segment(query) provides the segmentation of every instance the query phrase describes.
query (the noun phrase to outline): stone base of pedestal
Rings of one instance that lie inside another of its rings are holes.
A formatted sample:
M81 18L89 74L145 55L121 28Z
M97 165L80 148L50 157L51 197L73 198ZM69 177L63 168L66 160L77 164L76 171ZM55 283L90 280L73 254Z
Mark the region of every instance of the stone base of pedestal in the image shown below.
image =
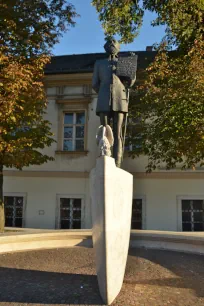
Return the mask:
M97 159L96 166L91 172L90 176L91 188L92 221L93 223L93 244L94 248L97 274L100 293L105 303L110 305L119 293L122 286L125 270L129 245L131 221L132 202L133 182L133 176L129 173L116 167L114 159L106 156L103 156Z

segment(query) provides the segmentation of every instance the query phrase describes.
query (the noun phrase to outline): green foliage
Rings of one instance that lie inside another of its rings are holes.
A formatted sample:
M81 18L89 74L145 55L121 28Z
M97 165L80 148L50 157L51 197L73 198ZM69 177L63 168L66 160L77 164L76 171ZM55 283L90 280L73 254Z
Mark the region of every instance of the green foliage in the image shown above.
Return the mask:
M43 118L46 106L46 99L42 81L44 64L49 61L49 57L43 56L31 60L26 64L19 59L0 54L1 76L0 97L0 160L2 165L9 167L15 167L19 169L30 164L40 164L48 160L52 160L52 157L48 157L38 150L51 145L53 141L49 122Z
M147 0L140 1L136 0L92 0L92 4L96 7L96 9L99 14L99 19L101 22L107 36L112 36L116 34L121 35L121 42L125 43L129 43L133 41L135 37L139 34L139 30L142 24L144 11L147 10L157 13L158 17L152 22L152 26L161 25L167 25L165 40L168 40L169 45L174 45L178 47L186 49L186 47L193 43L194 39L203 34L203 24L204 0Z
M77 15L73 6L65 0L11 0L7 1L0 2L0 40L4 47L6 47L9 54L25 56L27 58L34 55L39 55L43 53L47 53L57 42L62 33L66 31L69 26L74 26L74 19Z
M53 143L50 123L44 119L44 116L47 104L43 83L44 69L49 60L48 54L53 46L58 40L62 32L66 31L70 25L73 26L74 22L73 18L77 16L74 7L65 0L10 0L0 3L0 101L0 231L3 231L4 225L3 182L3 167L14 167L18 169L34 164L38 165L53 159L53 158L43 153L43 149Z
M125 43L129 43L133 41L133 39L137 36L139 32L139 28L141 27L142 23L142 19L144 11L142 9L139 5L139 0L93 0L92 3L96 8L96 9L99 14L99 19L102 23L102 25L105 31L105 36L112 36L115 34L121 35L121 42Z
M46 146L50 146L53 141L49 122L44 120L44 116L47 104L43 81L44 73L44 68L49 59L47 55L62 33L75 24L74 19L77 15L73 6L65 0L11 0L0 4L0 41L2 42L0 52L0 117L0 164L9 167L15 167L19 169L30 164L40 164L54 158L43 154L42 149Z
M154 62L148 69L147 78L144 83L140 85L137 91L142 97L136 104L132 106L132 116L138 116L142 119L139 125L139 133L135 128L132 136L132 140L134 150L131 153L132 157L137 156L142 153L148 155L148 165L147 170L150 171L160 166L166 167L168 169L175 167L178 163L183 169L188 168L193 168L198 164L203 167L204 153L204 101L203 97L204 87L204 63L203 59L204 53L204 43L196 41L194 45L187 55L177 56L176 52L168 52L160 50L156 57ZM140 139L140 146L138 146L138 133L142 136Z
M148 10L156 12L158 16L152 23L154 26L164 24L167 26L166 31L166 35L165 39L169 45L173 45L180 49L186 50L190 48L194 43L194 39L200 39L204 33L203 16L204 18L204 0L166 0L143 0L143 7Z

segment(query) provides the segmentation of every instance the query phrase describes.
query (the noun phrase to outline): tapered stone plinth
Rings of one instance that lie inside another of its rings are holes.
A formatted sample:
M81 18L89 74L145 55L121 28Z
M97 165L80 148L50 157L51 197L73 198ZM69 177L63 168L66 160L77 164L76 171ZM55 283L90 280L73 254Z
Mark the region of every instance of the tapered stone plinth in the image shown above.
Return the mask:
M129 173L116 167L114 159L107 156L103 156L97 159L96 166L91 172L90 176L91 188L92 221L93 223L93 243L95 255L96 266L99 288L101 296L106 304L110 305L119 293L122 286L125 270L129 245L131 221L132 202L133 176Z

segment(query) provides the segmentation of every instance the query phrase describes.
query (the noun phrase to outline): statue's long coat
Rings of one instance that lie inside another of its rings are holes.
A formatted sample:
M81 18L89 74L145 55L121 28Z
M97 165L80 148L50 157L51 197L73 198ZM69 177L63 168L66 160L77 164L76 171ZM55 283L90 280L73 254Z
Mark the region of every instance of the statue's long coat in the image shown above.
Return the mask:
M128 106L127 95L125 87L120 80L115 74L116 66L117 62L107 59L102 59L95 62L92 84L93 89L98 93L98 99L97 103L96 114L98 115L102 112L109 112L112 110L118 112L128 112Z

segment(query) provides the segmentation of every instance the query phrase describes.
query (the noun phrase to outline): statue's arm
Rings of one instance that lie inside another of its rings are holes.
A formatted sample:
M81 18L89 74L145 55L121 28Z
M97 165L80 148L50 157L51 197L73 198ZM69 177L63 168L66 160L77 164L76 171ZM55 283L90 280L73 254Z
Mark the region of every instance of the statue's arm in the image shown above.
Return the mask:
M97 93L99 92L100 84L99 73L98 69L99 70L97 61L96 61L94 66L94 70L92 80L92 87L95 91Z
M134 84L136 80L136 75L135 78L132 80L131 81L129 87L132 87Z
M133 80L127 79L122 78L124 79L120 79L123 84L124 85L126 89L131 88L134 84L136 80L136 75L135 78Z

